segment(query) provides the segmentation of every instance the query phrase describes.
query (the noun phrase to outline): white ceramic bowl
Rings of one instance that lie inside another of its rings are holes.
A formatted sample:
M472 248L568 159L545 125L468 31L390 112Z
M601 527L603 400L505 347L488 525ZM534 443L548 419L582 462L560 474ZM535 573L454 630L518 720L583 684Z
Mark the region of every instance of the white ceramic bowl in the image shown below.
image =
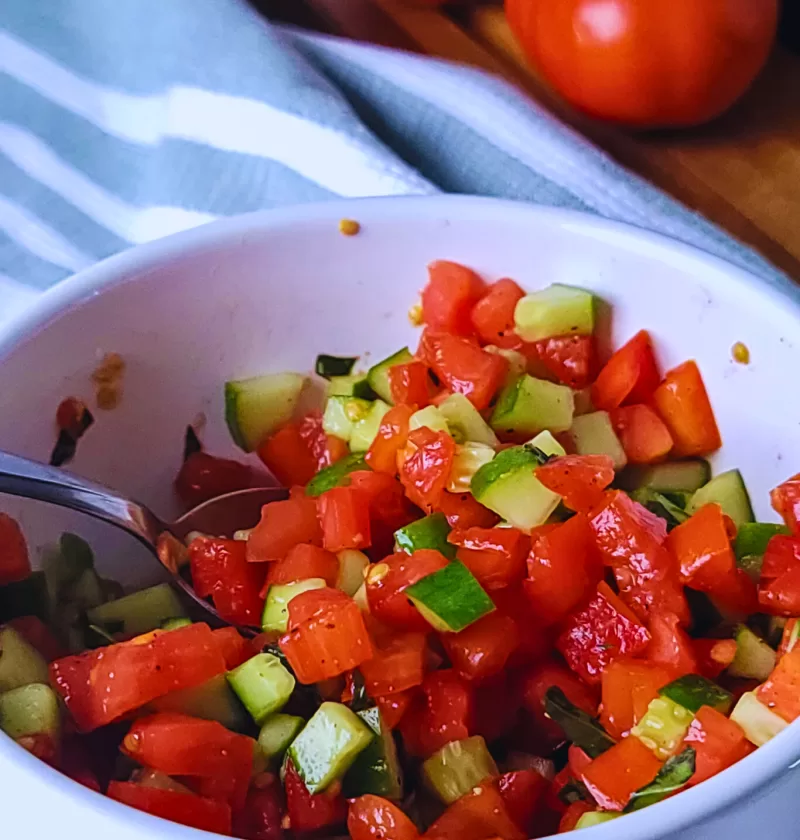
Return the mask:
M771 518L767 490L800 468L800 397L793 378L800 364L800 308L795 290L770 286L718 260L664 238L586 216L512 203L455 197L364 200L261 213L217 223L138 248L97 265L47 294L32 314L0 337L0 447L45 460L53 443L53 413L60 399L71 394L91 396L90 375L103 352L119 351L127 362L124 402L116 411L103 413L82 442L73 469L139 496L167 516L172 512L171 482L180 462L184 427L201 411L209 417L206 440L212 452L234 454L222 418L222 381L268 370L309 369L317 353L383 355L415 339L406 314L426 279L425 264L439 257L465 262L492 280L509 275L530 290L558 281L591 288L611 305L613 339L619 343L644 326L652 332L664 368L693 356L701 366L725 440L717 467L740 466L752 492L758 515ZM723 774L673 799L592 831L596 840L647 840L666 837L748 839L767 828L776 840L798 837L800 798L790 792L800 754L800 727L795 726ZM0 820L8 837L142 840L146 837L191 840L197 832L122 807L55 773L0 734ZM69 527L95 543L102 565L131 582L145 556L126 539L74 515L2 498L0 506L20 516L35 548ZM731 346L741 340L750 348L752 362L746 367L731 361ZM360 220L362 233L349 239L337 231L342 216Z

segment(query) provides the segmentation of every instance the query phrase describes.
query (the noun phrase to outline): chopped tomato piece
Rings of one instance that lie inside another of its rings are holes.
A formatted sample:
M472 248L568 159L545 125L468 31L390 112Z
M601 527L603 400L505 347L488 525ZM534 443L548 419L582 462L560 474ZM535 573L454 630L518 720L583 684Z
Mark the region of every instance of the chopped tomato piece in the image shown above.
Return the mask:
M391 729L396 728L414 699L414 690L409 690L385 696L377 696L373 698L380 711L383 722Z
M646 331L641 331L614 353L600 372L592 388L591 395L593 404L597 410L609 411L625 404L647 403L659 384L660 378L650 337Z
M108 786L107 795L116 801L158 817L201 830L217 834L231 835L231 810L228 804L204 798L192 793L160 789L127 782L111 781Z
M771 503L774 510L779 513L793 534L800 535L800 474L797 474L771 491Z
M80 731L89 731L109 723L155 699L178 689L194 687L225 671L226 664L210 628L204 623L196 623L172 631L152 633L149 641L133 640L57 660L50 665L51 682L62 697Z
M347 820L347 829L352 840L417 840L420 835L415 825L398 806L383 798L368 794L355 799L350 802Z
M225 621L245 625L259 625L264 604L260 592L264 582L265 570L261 566L247 562L247 543L243 541L201 537L193 540L189 547L189 553L193 587L200 597L211 597L218 612Z
M517 624L519 644L509 658L508 667L513 668L520 666L528 666L545 658L553 649L554 633L551 628L545 626L533 609L524 589L526 581L520 585L492 591L492 596L498 611L511 618Z
M440 381L450 392L464 394L479 411L486 409L495 395L502 386L508 370L508 361L502 356L484 350L468 339L442 333L428 336L426 340L426 351L429 365Z
M535 347L538 360L550 374L554 376L558 381L575 389L582 389L587 387L593 379L596 363L596 349L594 337L588 336L564 335L535 342Z
M589 684L599 684L606 667L616 659L624 656L635 657L643 653L650 641L650 635L635 615L614 593L603 580L597 587L597 595L584 609L567 619L556 645L570 667Z
M704 455L720 449L722 442L713 411L700 371L694 361L689 361L666 373L663 383L653 393L653 404L670 431L674 442L674 454L681 457Z
M673 679L691 673L698 673L700 669L694 650L691 639L681 627L678 617L671 613L652 614L649 623L651 639L647 654L647 658L651 663L663 666L672 672Z
M381 421L378 432L365 456L366 461L372 470L392 476L397 475L397 455L406 445L409 428L409 420L416 408L412 405L399 404L390 409Z
M524 292L517 283L509 279L502 279L490 285L486 292L474 306L471 313L471 320L474 329L483 343L504 347L514 346L520 341L514 331L515 322L514 315L517 302L524 296Z
M737 650L737 645L734 639L717 639L699 638L692 640L692 646L698 665L700 674L714 681L733 661Z
M623 738L644 715L650 702L658 696L658 691L673 679L672 671L662 666L651 664L647 662L624 659L620 659L611 663L602 674L602 700L600 718L601 723L611 736L616 739Z
M756 691L759 700L787 721L791 722L800 717L800 648L796 648L782 656L768 678Z
M292 832L302 833L327 829L344 824L347 818L347 802L341 793L341 785L337 782L321 793L311 795L290 759L285 763L284 785L289 822Z
M473 718L473 695L468 685L450 668L429 673L423 681L420 693L401 720L400 727L406 748L413 755L427 757L451 741L470 737Z
M479 681L501 672L519 643L519 633L516 623L508 616L496 611L485 616L458 633L442 635L442 642L456 672L465 679Z
M432 383L430 379L427 366L421 361L415 360L408 363L397 364L389 368L388 376L392 402L396 405L416 406L417 409L427 406L430 401Z
M526 835L521 831L508 812L503 799L495 785L489 782L484 782L449 806L442 815L426 832L425 837L434 840L491 840L498 837L504 840L524 840Z
M507 667L503 671L480 681L469 683L473 689L473 703L472 734L481 735L487 743L492 743L503 737L509 736L520 721L520 714L523 709L523 699L522 684L518 674Z
M320 578L325 580L328 586L334 586L339 572L339 562L337 556L330 551L308 543L300 543L291 549L286 557L270 564L267 574L266 588L273 585L289 583L312 578Z
M610 414L613 426L621 442L629 463L636 464L650 464L657 463L665 459L673 447L673 441L669 430L659 416L648 405L636 404L615 409Z
M298 427L299 433L312 456L316 472L331 465L349 453L346 443L339 438L328 434L324 431L321 411L312 411L301 420ZM295 484L303 484L307 482L291 482Z
M498 789L509 815L527 837L533 836L536 829L536 821L537 815L542 806L542 800L548 788L548 782L538 771L531 769L508 772L500 776L497 782Z
M373 657L362 664L360 669L370 696L385 696L406 690L422 684L425 670L426 638L425 633L397 633L393 632L380 639L375 638L375 648Z
M361 612L353 600L339 590L326 588L303 592L289 602L287 632L279 641L281 649L287 658L299 682L306 684L314 683L340 675L360 665L371 657L373 653L371 641L365 626Z
M198 451L191 454L184 462L175 480L175 489L182 500L191 508L213 498L229 493L250 488L253 484L253 472L249 466L237 461L213 456L203 451Z
M224 627L211 632L225 661L227 671L239 666L251 656L250 647L247 640L238 631L235 627Z
M288 423L277 430L258 447L257 455L279 482L285 486L306 485L318 470L317 460L309 448L296 423Z
M576 827L582 816L595 810L594 806L588 802L580 800L568 805L559 823L558 830L559 833L565 833L573 831Z
M31 568L27 545L19 524L11 517L4 513L0 512L0 585L6 584L26 579L31 573Z
M581 775L581 779L602 810L620 811L626 806L633 793L653 781L661 767L661 763L654 755L638 738L630 737L624 739L594 759Z
M472 331L471 312L473 307L483 294L486 288L482 279L469 268L449 261L435 261L428 266L429 281L422 293L423 320L428 327L457 335L470 335Z
M170 775L199 777L230 781L231 805L237 809L244 804L251 777L256 746L254 739L231 732L219 723L170 712L162 712L136 720L121 744L121 751L142 765Z
M592 760L583 749L571 743L567 751L568 755L567 759L569 770L573 777L577 779L585 768L590 764Z
M235 836L249 840L283 840L284 834L282 826L283 810L283 793L278 778L265 772L254 778L243 808L235 813L233 819L233 832Z
M43 656L48 663L56 659L64 656L66 652L60 642L46 624L36 616L30 615L18 617L7 622L7 626L13 627L23 638Z
M774 615L795 616L800 614L800 538L781 535L777 535L771 538L764 555L761 573L761 579L758 586L758 603L763 611Z
M596 542L606 564L613 569L622 598L642 620L650 613L657 610L673 612L686 624L689 620L689 611L680 580L677 562L663 545L666 535L666 522L620 491L607 491L604 501L591 512L590 519Z
M299 543L322 544L322 534L317 515L316 499L296 496L287 500L269 503L263 507L260 521L246 541L248 562L276 561L284 558L293 547Z
M452 529L467 529L473 527L489 528L498 523L499 517L495 513L479 503L470 493L460 494L445 492L441 496L436 509L445 515Z
M535 470L536 476L544 486L561 496L565 505L575 511L586 511L602 501L604 491L614 479L615 473L612 459L605 455L568 455L552 459Z
M732 573L736 566L735 557L727 531L721 506L712 502L704 506L684 522L673 529L667 538L666 544L678 561L682 582L695 589L713 594L717 583Z
M446 432L435 432L425 426L409 433L406 447L398 454L400 480L406 492L407 497L416 505L427 512L431 512L440 504L450 473L455 453L455 442Z
M529 577L524 583L525 594L542 625L551 625L561 620L591 597L603 576L603 566L593 540L593 534L585 514L578 514L561 524L541 527L534 530L531 536L531 548L527 563Z
M73 780L98 793L102 792L92 764L90 751L85 744L84 739L78 736L68 736L61 745L58 769L64 774Z
M715 709L704 705L697 712L684 739L684 745L692 747L695 751L695 771L689 781L689 785L698 784L742 759L754 749L745 736L740 726Z
M448 535L448 542L459 547L457 554L459 560L464 563L485 589L492 590L502 588L511 584L520 582L525 576L525 560L529 544L526 535L514 528L480 528L474 527L465 530L453 529Z
M419 513L405 497L403 485L392 476L367 470L360 470L349 474L350 487L360 492L367 501L372 543L370 553L373 559L379 559L392 551L394 546L394 532L419 517Z
M336 552L345 549L362 549L371 546L371 534L368 501L362 492L351 486L336 487L322 494L318 499L318 512L323 534L323 545L326 550Z

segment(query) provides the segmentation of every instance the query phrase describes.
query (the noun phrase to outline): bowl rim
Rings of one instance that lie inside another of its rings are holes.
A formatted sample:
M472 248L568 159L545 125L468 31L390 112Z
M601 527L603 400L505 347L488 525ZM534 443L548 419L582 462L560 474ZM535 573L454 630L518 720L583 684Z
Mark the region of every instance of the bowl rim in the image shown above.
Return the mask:
M133 282L168 261L176 260L193 251L210 250L236 241L245 246L249 236L285 228L328 222L335 226L341 218L357 218L363 223L394 221L401 223L408 217L498 223L506 219L555 226L648 255L652 259L660 259L702 276L703 271L723 272L732 292L767 297L775 304L791 308L800 327L800 288L781 275L759 276L700 249L664 235L582 212L500 199L467 196L441 195L348 199L270 209L219 220L123 251L82 271L44 292L23 315L12 320L0 330L0 363L53 323L90 299L117 285ZM612 822L592 828L595 840L656 840L709 818L767 785L775 777L800 765L800 726L796 722L780 735L722 773L670 799L629 815L620 823ZM45 789L50 787L85 807L87 823L83 830L89 829L92 812L113 822L141 825L141 834L188 840L198 837L197 830L120 807L116 802L77 783L25 752L9 738L0 737L0 767L17 768Z

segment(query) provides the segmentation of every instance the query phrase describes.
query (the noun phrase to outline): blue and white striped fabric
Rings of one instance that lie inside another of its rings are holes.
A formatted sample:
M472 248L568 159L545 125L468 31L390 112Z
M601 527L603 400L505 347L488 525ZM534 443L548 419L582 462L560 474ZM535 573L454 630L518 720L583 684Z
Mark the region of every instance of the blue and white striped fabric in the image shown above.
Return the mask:
M116 251L221 217L269 207L341 197L452 192L500 196L589 211L662 232L701 247L768 277L776 270L706 221L625 171L504 82L468 68L360 44L272 28L242 0L3 0L0 12L0 320L61 279Z

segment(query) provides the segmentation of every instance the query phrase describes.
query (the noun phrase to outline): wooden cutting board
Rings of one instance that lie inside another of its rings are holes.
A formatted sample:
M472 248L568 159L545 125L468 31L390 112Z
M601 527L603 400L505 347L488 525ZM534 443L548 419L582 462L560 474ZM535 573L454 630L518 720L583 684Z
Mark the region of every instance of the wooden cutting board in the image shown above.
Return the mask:
M345 36L470 64L501 75L520 87L586 135L622 163L748 243L800 282L800 57L778 47L755 86L732 111L707 127L678 132L632 133L589 120L573 112L528 65L508 28L501 7L478 6L468 13L448 14L439 10L414 7L401 0L260 0L259 5L269 14L303 25Z

